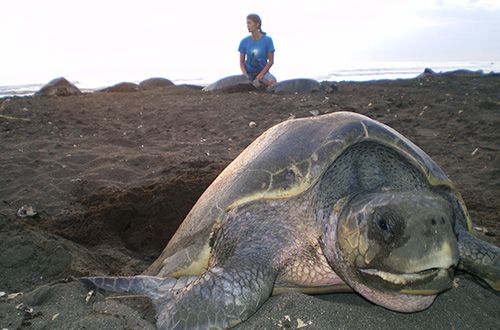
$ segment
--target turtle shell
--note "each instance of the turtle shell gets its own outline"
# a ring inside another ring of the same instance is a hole
[[[322,91],[322,87],[320,83],[316,80],[303,78],[297,79],[292,79],[279,82],[268,88],[267,90],[274,93],[281,94],[306,93],[313,93]]]
[[[244,75],[235,75],[231,76],[225,77],[214,82],[203,88],[203,91],[212,92],[212,91],[231,92],[240,92],[256,90],[256,89],[252,84],[248,77]]]
[[[157,260],[146,270],[145,275],[169,276],[194,275],[202,273],[207,267],[210,254],[209,242],[213,232],[220,222],[223,214],[233,208],[260,199],[281,199],[299,195],[315,185],[334,161],[349,147],[362,141],[373,141],[387,146],[402,155],[421,172],[431,186],[446,189],[455,208],[460,213],[459,218],[470,231],[471,221],[460,194],[439,166],[423,151],[413,143],[390,127],[362,115],[349,112],[338,112],[321,116],[289,120],[272,127],[265,132],[253,142],[231,163],[227,166],[201,196]]]

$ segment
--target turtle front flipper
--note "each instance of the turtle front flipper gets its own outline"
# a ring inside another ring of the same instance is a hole
[[[458,268],[467,272],[481,279],[496,291],[500,291],[500,248],[478,239],[465,230],[465,228],[461,228],[457,230],[458,238],[458,244],[460,256],[460,261]]]

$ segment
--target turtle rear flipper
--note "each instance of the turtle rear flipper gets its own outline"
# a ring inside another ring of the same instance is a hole
[[[197,279],[197,276],[182,277],[178,279],[172,278],[166,278],[150,276],[137,275],[139,276],[129,276],[115,277],[105,276],[83,277],[77,279],[84,284],[91,287],[96,287],[103,290],[113,292],[121,292],[142,294],[149,297],[154,300],[155,298],[161,291],[166,292],[185,287],[189,283]]]
[[[178,279],[149,276],[117,277],[87,277],[79,279],[85,284],[91,284],[108,291],[136,293],[145,295],[151,298],[157,310],[157,325],[159,329],[229,328],[245,320],[257,310],[271,294],[275,276],[273,272],[251,264],[227,270],[220,267],[215,267],[198,276],[182,277]]]
[[[458,268],[467,272],[479,278],[488,284],[492,288],[497,291],[500,291],[500,248],[479,239],[475,237],[465,230],[465,228],[460,228],[458,231],[458,242],[460,257],[460,261]]]

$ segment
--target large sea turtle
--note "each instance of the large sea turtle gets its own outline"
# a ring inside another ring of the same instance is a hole
[[[199,199],[161,255],[141,276],[125,277],[89,277],[81,280],[106,290],[139,293],[150,297],[158,310],[157,325],[160,329],[227,328],[242,322],[255,312],[271,294],[295,290],[308,293],[319,293],[354,290],[372,302],[396,311],[411,312],[422,310],[430,306],[438,293],[451,287],[456,266],[469,272],[495,289],[500,290],[500,249],[479,240],[470,234],[471,220],[460,194],[436,163],[413,143],[389,127],[359,114],[339,112],[322,116],[286,121],[269,129],[252,143],[224,170]]]

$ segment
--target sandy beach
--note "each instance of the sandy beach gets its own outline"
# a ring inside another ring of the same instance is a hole
[[[461,192],[475,225],[474,235],[500,246],[500,74],[458,73],[433,75],[415,79],[356,83],[339,83],[333,93],[279,95],[255,91],[234,93],[206,92],[187,86],[173,86],[130,92],[97,92],[65,97],[25,97],[0,99],[0,293],[0,329],[154,329],[154,312],[147,298],[98,293],[90,297],[84,285],[66,278],[97,274],[118,275],[139,275],[158,256],[196,200],[214,179],[247,145],[268,128],[287,119],[314,116],[339,111],[354,111],[368,116],[392,127],[417,144],[439,164]],[[500,300],[498,294],[459,274],[459,287],[442,294],[428,310],[413,314],[395,313],[374,305],[355,294],[308,296],[296,293],[273,297],[248,321],[240,325],[240,329],[325,328],[500,329]],[[22,206],[32,206],[38,214],[34,217],[21,217],[16,214]]]

